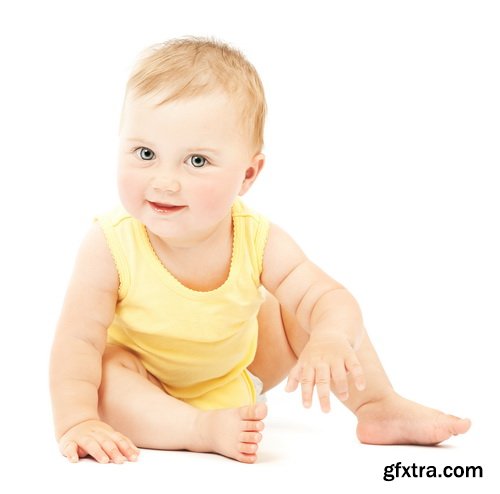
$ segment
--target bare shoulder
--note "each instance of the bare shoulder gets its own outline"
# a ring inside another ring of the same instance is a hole
[[[261,279],[262,285],[279,300],[280,304],[297,317],[304,328],[308,328],[311,311],[319,297],[327,291],[338,288],[342,288],[342,286],[311,261],[289,234],[276,225],[271,224],[267,243],[264,253],[263,268]]]
[[[103,346],[105,337],[102,329],[108,327],[112,322],[118,298],[119,276],[103,232],[98,224],[93,224],[84,237],[77,255],[72,275],[67,290],[59,323],[59,331],[68,334],[84,336],[99,346]]]
[[[98,224],[94,223],[89,229],[83,239],[76,260],[74,274],[78,278],[80,282],[91,285],[102,290],[112,292],[117,292],[119,285],[119,278],[115,263],[108,246],[104,233]]]
[[[283,280],[299,265],[307,261],[307,258],[302,250],[289,234],[276,224],[271,222],[263,259],[263,268],[261,277],[261,281],[265,288],[274,294]]]

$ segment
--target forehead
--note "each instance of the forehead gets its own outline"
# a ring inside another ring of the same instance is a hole
[[[239,134],[240,118],[235,104],[226,94],[218,92],[170,101],[161,104],[162,98],[155,96],[140,96],[128,95],[125,101],[122,122],[121,134],[136,131],[151,131],[155,129],[170,133],[177,133],[188,132],[192,134],[203,134],[214,135],[221,134],[235,136]]]

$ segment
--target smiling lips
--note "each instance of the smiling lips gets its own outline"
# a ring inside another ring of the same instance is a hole
[[[172,213],[180,210],[186,207],[187,206],[160,203],[148,201],[148,202],[153,210],[160,213],[165,214]]]

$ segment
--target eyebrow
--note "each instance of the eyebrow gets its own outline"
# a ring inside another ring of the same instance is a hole
[[[188,152],[209,152],[214,154],[218,154],[220,152],[218,149],[205,147],[191,147],[193,148],[188,148]],[[128,138],[125,140],[132,142],[140,142],[148,145],[154,147],[154,144],[144,139],[138,138]]]

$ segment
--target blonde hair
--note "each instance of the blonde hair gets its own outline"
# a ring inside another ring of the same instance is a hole
[[[132,71],[126,86],[125,101],[129,93],[139,97],[149,95],[166,96],[158,105],[181,99],[209,93],[222,89],[240,108],[242,130],[248,137],[253,149],[257,152],[261,151],[263,144],[264,125],[267,108],[262,82],[255,68],[239,50],[213,38],[187,36],[152,45],[143,51]]]

